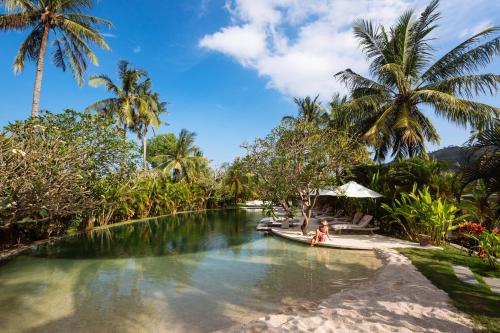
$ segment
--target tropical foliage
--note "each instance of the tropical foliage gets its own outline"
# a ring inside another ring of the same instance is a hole
[[[189,179],[172,177],[172,173],[164,173],[162,168],[155,168],[147,172],[139,172],[139,146],[116,135],[111,119],[96,115],[67,110],[62,114],[42,113],[39,117],[7,126],[0,138],[0,244],[5,245],[59,235],[81,229],[137,218],[142,218],[219,206],[232,200],[231,188],[227,184],[230,173],[213,171],[206,163],[202,168],[191,170]],[[178,143],[174,134],[164,136],[172,138],[172,148]],[[245,190],[237,195],[243,197]]]
[[[196,179],[196,175],[208,167],[208,161],[203,155],[200,149],[194,143],[196,134],[183,128],[177,137],[162,138],[162,136],[155,137],[151,141],[151,145],[155,146],[149,155],[150,160],[154,166],[162,169],[164,173],[171,175],[173,181],[176,182],[183,180],[190,182]],[[167,143],[170,138],[172,140]],[[161,147],[163,150],[157,149]]]
[[[120,183],[131,176],[135,171],[136,149],[134,144],[117,139],[103,118],[68,110],[62,114],[43,113],[42,116],[23,122],[17,122],[6,127],[5,133],[0,139],[0,227],[5,228],[12,224],[63,220],[64,224],[75,219],[85,219],[102,202],[98,188],[99,181],[105,180],[110,183]],[[46,225],[38,224],[42,230]]]
[[[481,234],[476,236],[472,235],[470,236],[478,242],[477,248],[479,251],[479,255],[482,260],[486,258],[490,266],[495,269],[499,269],[500,265],[498,261],[500,254],[500,233],[498,229],[492,231],[484,230]]]
[[[328,127],[323,128],[310,121],[301,119],[291,124],[285,122],[271,131],[266,138],[256,140],[253,145],[247,147],[248,151],[246,161],[249,170],[256,174],[259,180],[259,188],[265,200],[281,204],[285,210],[289,211],[294,198],[300,198],[302,203],[302,213],[304,220],[302,231],[306,233],[309,220],[320,190],[328,186],[337,185],[348,175],[350,168],[367,161],[367,153],[364,147],[360,147],[357,142],[344,132]]]
[[[159,93],[152,91],[152,81],[145,70],[134,68],[128,61],[120,61],[118,64],[118,76],[120,80],[120,86],[112,81],[108,76],[103,74],[92,76],[89,81],[90,85],[95,87],[100,86],[104,86],[106,90],[114,94],[115,96],[97,102],[87,107],[87,111],[96,111],[106,117],[114,120],[116,128],[116,133],[122,131],[124,139],[126,139],[128,128],[137,134],[142,141],[143,153],[143,167],[146,171],[148,167],[147,158],[147,142],[148,128],[157,129],[162,123],[160,116],[166,113],[166,102],[161,102]]]
[[[439,143],[439,136],[437,131],[422,108],[427,105],[439,116],[460,125],[468,125],[480,129],[491,123],[499,112],[498,108],[472,100],[473,96],[486,93],[496,94],[500,80],[500,74],[476,74],[479,69],[488,65],[500,52],[500,39],[498,26],[487,28],[464,41],[436,61],[432,63],[433,49],[430,43],[440,15],[438,11],[438,0],[432,0],[417,19],[412,11],[407,11],[400,16],[395,25],[389,28],[378,26],[369,21],[359,20],[354,24],[354,33],[369,60],[371,78],[365,77],[350,69],[338,72],[335,76],[351,90],[352,98],[346,107],[360,120],[359,129],[365,141],[375,148],[375,160],[384,160],[390,151],[394,157],[407,157],[422,156],[426,154],[425,142]]]
[[[328,116],[323,109],[319,101],[319,94],[312,99],[309,95],[305,98],[294,98],[294,102],[298,107],[298,117],[288,116],[282,117],[282,121],[292,123],[296,121],[302,120],[306,122],[314,124],[319,126],[325,124],[328,120]]]
[[[79,85],[83,84],[83,76],[87,68],[87,59],[91,61],[94,65],[98,65],[97,57],[88,45],[92,43],[104,49],[109,50],[108,46],[99,30],[101,26],[111,26],[111,22],[83,13],[94,6],[94,0],[2,0],[7,13],[0,15],[0,30],[24,31],[29,30],[29,34],[22,43],[14,60],[14,71],[19,72],[24,70],[26,59],[36,62],[36,74],[32,108],[32,117],[38,116],[40,93],[46,53],[49,42],[49,35],[53,36],[51,45],[53,46],[52,63],[64,71],[70,67]]]
[[[459,222],[465,218],[465,215],[460,215],[460,207],[446,199],[438,198],[433,198],[427,186],[420,190],[415,189],[410,193],[401,193],[400,199],[395,199],[391,205],[383,203],[381,207],[388,212],[391,220],[397,222],[404,230],[410,240],[417,241],[420,234],[430,236],[434,244],[439,244],[448,238],[448,233],[456,228]]]

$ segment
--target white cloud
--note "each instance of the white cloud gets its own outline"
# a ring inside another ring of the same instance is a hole
[[[134,53],[138,53],[142,52],[142,48],[139,46],[135,46],[137,47],[133,48],[132,52]]]
[[[110,33],[102,33],[101,31],[101,35],[108,38],[117,38],[118,36],[114,34]]]
[[[205,35],[199,42],[199,46],[206,49],[219,52],[231,57],[244,66],[255,69],[260,76],[268,78],[268,86],[290,96],[299,96],[321,94],[323,100],[327,99],[336,91],[345,91],[343,86],[333,78],[334,74],[349,67],[358,72],[366,73],[368,65],[352,33],[351,25],[358,18],[368,19],[386,25],[391,24],[405,10],[414,7],[418,13],[427,4],[428,0],[356,0],[227,0],[225,6],[231,18],[231,24],[212,34]],[[474,3],[463,3],[460,9],[463,14],[474,8]],[[453,3],[441,4],[442,9],[449,9]],[[459,22],[460,18],[454,16],[450,21]],[[447,16],[452,11],[446,10]]]
[[[462,38],[468,38],[476,34],[489,27],[493,26],[492,22],[489,20],[484,20],[471,27],[466,28],[461,31],[459,35]]]
[[[247,24],[242,26],[233,26],[224,28],[214,34],[203,37],[199,44],[200,46],[221,52],[232,56],[238,59],[242,64],[247,65],[265,56],[266,48],[266,36],[264,32],[252,25]]]

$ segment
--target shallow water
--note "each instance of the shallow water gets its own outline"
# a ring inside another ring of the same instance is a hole
[[[332,293],[369,278],[381,264],[372,251],[354,251],[312,248],[273,237],[255,231],[255,227],[261,216],[259,212],[231,211],[182,215],[124,225],[87,234],[39,248],[23,255],[0,267],[0,332],[208,332],[252,320],[271,312],[294,311],[297,306],[317,303]]]

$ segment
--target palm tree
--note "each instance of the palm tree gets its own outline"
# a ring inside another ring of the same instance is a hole
[[[110,27],[111,23],[96,17],[84,14],[83,10],[93,8],[93,0],[1,0],[7,12],[6,14],[0,14],[0,30],[22,31],[30,29],[30,33],[21,45],[15,58],[14,65],[15,72],[20,72],[24,70],[26,59],[37,62],[32,107],[32,117],[37,117],[39,108],[40,94],[46,52],[50,34],[53,33],[53,42],[54,50],[52,54],[52,61],[54,65],[65,71],[68,66],[71,68],[79,86],[83,84],[83,76],[87,66],[86,57],[95,65],[99,64],[97,58],[90,48],[88,43],[93,43],[106,50],[110,49],[103,37],[98,30],[99,26],[104,25]]]
[[[392,28],[386,29],[382,26],[375,26],[369,21],[359,20],[354,25],[354,32],[367,56],[371,60],[370,73],[374,79],[367,78],[348,69],[335,74],[351,91],[352,99],[348,107],[355,113],[362,114],[369,120],[362,124],[363,137],[376,149],[375,158],[382,161],[390,150],[395,157],[425,155],[425,142],[439,143],[439,136],[435,128],[422,109],[424,105],[433,109],[435,114],[463,126],[468,125],[480,128],[491,122],[499,112],[498,108],[471,100],[476,95],[484,93],[495,94],[498,90],[500,76],[495,74],[475,74],[477,70],[491,63],[494,57],[500,53],[500,37],[495,36],[500,27],[491,27],[480,32],[458,45],[435,62],[431,63],[433,49],[429,43],[431,39],[429,35],[435,28],[440,15],[437,11],[439,0],[434,0],[425,9],[418,18],[414,18],[413,11],[406,11]]]
[[[117,134],[123,129],[123,136],[126,138],[128,128],[132,127],[137,114],[145,113],[149,108],[156,112],[157,107],[153,97],[137,88],[143,84],[148,84],[149,78],[144,70],[133,68],[129,62],[123,60],[118,63],[118,76],[120,80],[121,87],[115,83],[108,76],[103,74],[91,76],[88,84],[94,87],[104,86],[106,90],[114,94],[115,96],[97,102],[87,107],[87,111],[96,111],[115,119]]]
[[[150,100],[146,108],[142,109],[138,109],[134,116],[133,127],[133,131],[137,133],[140,140],[142,138],[144,171],[147,171],[147,139],[148,129],[151,125],[153,131],[159,127],[162,123],[167,124],[160,120],[160,115],[167,112],[167,105],[165,102],[161,102],[159,94],[151,91],[151,80],[146,80],[137,87],[138,94],[142,96],[150,95]]]
[[[284,116],[281,121],[288,122],[294,122],[299,119],[303,119],[307,122],[314,123],[318,125],[324,124],[327,119],[327,116],[324,111],[319,102],[319,94],[312,99],[308,96],[305,98],[294,98],[294,103],[299,107],[298,113],[298,117],[288,116]]]
[[[177,182],[184,178],[189,182],[195,174],[202,166],[205,159],[199,148],[194,143],[196,133],[190,132],[186,129],[182,129],[173,145],[162,153],[151,157],[155,164],[162,168],[164,172],[171,172],[174,181]]]
[[[349,97],[345,95],[341,95],[337,93],[333,95],[333,96],[329,104],[328,117],[328,122],[329,126],[338,130],[347,132],[353,135],[357,136],[361,135],[359,126],[364,120],[362,117],[363,115],[351,111],[348,106],[350,101]]]
[[[238,157],[227,169],[225,179],[225,184],[229,187],[231,192],[233,193],[234,202],[236,205],[241,195],[249,191],[250,180],[251,176],[247,173],[245,173],[244,168],[243,161]]]

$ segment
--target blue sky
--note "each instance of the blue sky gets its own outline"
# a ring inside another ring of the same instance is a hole
[[[242,154],[241,143],[266,134],[285,115],[297,113],[290,97],[321,93],[322,100],[328,100],[334,91],[346,92],[333,77],[333,73],[349,67],[359,72],[366,72],[367,65],[352,35],[350,27],[353,20],[361,17],[389,25],[405,9],[412,8],[421,9],[428,1],[385,0],[352,2],[345,0],[139,0],[100,0],[92,14],[113,21],[114,28],[104,31],[112,52],[97,51],[100,67],[90,66],[87,75],[105,73],[115,78],[117,61],[126,59],[149,72],[153,79],[154,87],[169,104],[169,114],[163,119],[171,125],[162,127],[158,132],[178,132],[184,127],[198,134],[197,143],[214,164],[220,164]],[[19,119],[27,118],[30,112],[35,67],[30,63],[21,75],[13,75],[12,61],[25,33],[0,33],[0,126]],[[471,34],[489,25],[500,24],[500,2],[489,0],[460,1],[442,0],[441,5],[443,18],[435,35],[441,37],[435,45],[437,54],[441,54]],[[91,88],[86,84],[79,89],[70,72],[62,73],[47,61],[41,96],[41,108],[59,112],[66,108],[82,110],[91,103],[108,96],[103,89]],[[446,120],[433,118],[441,136],[441,146],[464,143],[469,131],[450,124]],[[500,107],[498,96],[479,99]],[[500,73],[500,60],[486,71]]]

